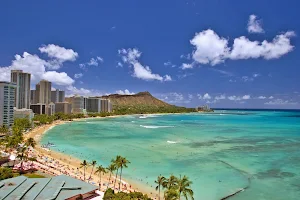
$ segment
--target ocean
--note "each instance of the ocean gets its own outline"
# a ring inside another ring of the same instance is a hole
[[[187,175],[192,182],[195,200],[218,200],[243,188],[247,188],[229,199],[236,200],[300,200],[300,111],[233,110],[217,110],[213,113],[204,113],[157,115],[136,115],[113,118],[95,119],[87,119],[57,126],[47,132],[42,139],[42,143],[50,142],[55,144],[54,150],[88,161],[95,160],[106,167],[117,154],[125,157],[131,162],[123,172],[123,177],[127,180],[138,184],[150,191],[154,191],[155,185],[154,181],[160,174],[166,177],[172,175],[179,176]]]

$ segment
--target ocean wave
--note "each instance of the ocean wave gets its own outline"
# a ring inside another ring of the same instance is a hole
[[[151,129],[164,128],[172,128],[175,126],[148,126],[140,125],[141,127]]]
[[[167,141],[167,143],[174,144],[178,143],[175,141]]]
[[[160,117],[157,115],[141,115],[143,116],[139,116],[139,118],[143,119],[148,118]]]

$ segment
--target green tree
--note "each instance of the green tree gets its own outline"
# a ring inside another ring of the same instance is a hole
[[[102,174],[106,173],[106,169],[101,165],[99,165],[96,169],[95,174],[98,174],[99,176],[99,191],[101,188],[101,174],[104,173]]]
[[[118,171],[120,167],[120,160],[121,156],[117,155],[115,160],[114,158],[111,162],[115,165],[116,169],[116,175],[114,183],[114,188],[115,190],[115,186],[117,179]]]
[[[80,164],[80,168],[83,168],[84,172],[84,182],[86,180],[85,177],[85,173],[88,166],[88,162],[85,160],[81,163]]]
[[[110,183],[111,177],[111,176],[116,169],[116,167],[114,163],[112,163],[107,167],[107,171],[111,173],[110,174],[108,182],[107,189],[108,189]]]
[[[127,164],[130,164],[130,160],[129,162],[125,157],[120,157],[119,162],[119,167],[121,168],[120,175],[119,190],[120,191],[121,180],[122,182],[121,178],[122,180],[122,170],[123,168],[127,168],[128,167]]]
[[[167,179],[166,180],[163,184],[163,187],[169,190],[171,189],[175,189],[173,188],[177,189],[178,178],[173,175],[172,175]]]
[[[12,178],[13,176],[12,169],[5,167],[0,167],[0,181],[5,179]]]
[[[3,134],[7,134],[9,131],[8,127],[4,125],[3,124],[0,128],[0,133]]]
[[[164,194],[164,196],[165,200],[178,200],[179,198],[179,194],[177,190],[175,189],[171,189],[173,188],[166,190]]]
[[[25,143],[27,147],[32,147],[33,149],[36,145],[36,143],[34,139],[33,138],[29,138],[25,141],[27,142]]]
[[[90,164],[92,166],[92,170],[88,179],[89,181],[91,178],[91,176],[94,170],[95,165],[96,167],[97,161],[93,160]]]
[[[157,177],[157,180],[155,180],[155,183],[159,185],[156,186],[156,190],[160,191],[159,192],[159,198],[158,196],[159,200],[160,200],[160,194],[161,186],[165,183],[166,179],[165,177],[160,175],[160,176]]]
[[[192,183],[193,182],[189,180],[187,176],[184,175],[181,179],[181,175],[180,178],[179,178],[177,183],[179,195],[179,200],[180,200],[181,195],[183,195],[184,196],[186,200],[188,200],[188,196],[190,196],[192,200],[194,200],[193,194],[193,190],[190,187]]]
[[[18,158],[19,158],[21,162],[20,167],[20,172],[22,172],[23,168],[23,163],[26,159],[27,161],[28,156],[27,155],[27,148],[25,147],[21,147],[18,151],[17,159]]]

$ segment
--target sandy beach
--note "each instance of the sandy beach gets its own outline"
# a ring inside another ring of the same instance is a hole
[[[47,165],[49,163],[44,163],[44,161],[51,161],[51,163],[55,163],[53,167],[51,164],[51,171],[50,167],[46,168],[42,168],[46,174],[47,172],[52,175],[58,175],[63,173],[83,180],[83,168],[80,168],[80,164],[82,161],[78,159],[68,155],[58,152],[51,150],[46,149],[41,147],[40,141],[44,133],[49,130],[55,126],[67,123],[73,123],[69,121],[56,121],[51,124],[45,125],[40,126],[33,129],[24,135],[25,139],[30,138],[30,137],[34,138],[37,144],[34,150],[36,155],[40,160],[43,164]],[[139,185],[132,184],[122,179],[121,187],[123,192],[134,191],[140,191],[146,194],[153,199],[157,199],[157,195],[155,193],[151,192],[145,188],[143,188]],[[109,178],[109,173],[102,175],[101,182],[102,186],[101,187],[101,191],[105,192]],[[86,180],[86,181],[98,186],[99,179],[98,175],[94,175],[95,169],[91,177],[91,180]],[[84,176],[88,179],[91,173],[92,167],[88,167],[86,171],[86,175]],[[109,186],[109,188],[113,188],[113,180],[115,179],[115,175],[112,175]],[[116,190],[119,186],[119,180],[116,184]],[[83,119],[77,119],[73,121],[78,121]],[[86,158],[86,159],[89,163],[91,161]],[[109,116],[112,117],[119,117],[117,116]],[[57,167],[57,170],[54,168]]]

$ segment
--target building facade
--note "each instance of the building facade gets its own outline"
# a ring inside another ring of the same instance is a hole
[[[26,118],[30,120],[31,122],[34,116],[34,112],[30,109],[26,109],[26,108],[19,109],[15,108],[14,111],[14,116],[15,120],[17,118]]]
[[[30,104],[36,104],[37,103],[36,100],[37,99],[36,96],[36,90],[31,90],[30,93]]]
[[[35,103],[46,104],[48,105],[51,101],[51,82],[45,80],[41,80],[36,86],[35,97],[36,98]]]
[[[14,115],[15,95],[15,90],[17,86],[15,83],[7,82],[0,82],[0,124],[1,126],[4,125],[8,127],[10,127],[13,125],[14,121]]]
[[[101,104],[100,102],[101,108],[100,112],[112,112],[112,105],[110,101],[111,100],[105,99],[101,99]]]
[[[101,111],[101,99],[99,98],[86,98],[86,111],[92,113],[100,113]]]
[[[32,104],[30,105],[30,109],[32,110],[34,114],[47,114],[46,104],[41,104],[37,103],[39,104]]]
[[[67,102],[58,102],[56,103],[55,104],[55,113],[59,113],[70,114],[72,113],[72,104],[71,104]]]
[[[82,96],[76,95],[73,97],[71,97],[72,105],[72,113],[84,113],[85,111],[85,103],[86,101],[84,97]]]
[[[11,82],[15,83],[17,86],[15,90],[15,107],[19,109],[24,108],[25,108],[29,109],[30,105],[30,86],[31,74],[27,73],[25,73],[21,70],[11,70]]]
[[[57,89],[58,90],[52,91],[51,92],[51,102],[55,103],[60,102],[64,102],[65,100],[65,91],[61,91]]]

